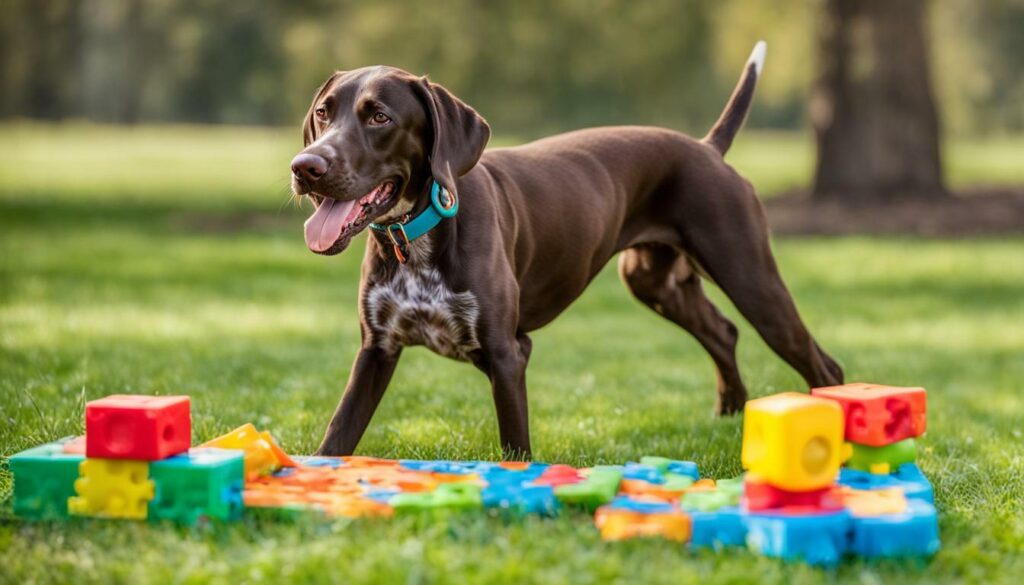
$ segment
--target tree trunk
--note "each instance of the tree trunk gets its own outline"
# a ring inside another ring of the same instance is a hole
[[[940,197],[946,194],[942,179],[939,145],[939,125],[930,80],[925,27],[926,0],[826,0],[820,31],[820,71],[812,100],[811,115],[817,138],[818,153],[814,192],[816,198],[837,199],[851,203],[882,200],[897,197]]]

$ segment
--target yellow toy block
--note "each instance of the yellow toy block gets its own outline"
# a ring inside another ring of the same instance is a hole
[[[244,461],[246,480],[253,480],[261,476],[269,474],[283,467],[296,467],[295,462],[278,446],[268,431],[259,432],[253,424],[248,423],[226,434],[204,443],[202,447],[212,447],[224,449],[239,449],[244,451]]]
[[[112,518],[145,519],[147,515],[148,503],[153,499],[155,491],[154,482],[149,479],[148,462],[128,460],[87,458],[79,464],[79,477],[73,485],[77,495],[68,499],[68,511],[70,515]]]
[[[807,491],[825,487],[833,483],[843,460],[848,456],[849,446],[844,443],[843,409],[835,401],[794,392],[788,392],[749,401],[745,409],[741,459],[743,467],[761,476],[768,483],[776,487],[793,491]]]

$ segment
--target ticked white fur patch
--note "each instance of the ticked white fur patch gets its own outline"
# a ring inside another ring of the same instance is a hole
[[[480,348],[477,333],[479,307],[476,297],[469,291],[456,293],[449,289],[438,271],[423,261],[429,243],[417,241],[411,246],[409,262],[399,268],[391,280],[374,285],[366,294],[365,309],[374,343],[386,351],[393,352],[404,346],[423,345],[440,355],[468,362],[470,352]]]

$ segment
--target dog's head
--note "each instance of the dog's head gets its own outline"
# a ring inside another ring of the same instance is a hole
[[[346,248],[352,237],[375,221],[394,221],[423,203],[419,198],[430,197],[427,187],[431,177],[451,193],[456,194],[455,181],[477,163],[491,134],[488,125],[475,111],[441,86],[398,69],[387,67],[372,67],[333,74],[318,90],[307,114],[303,128],[305,149],[292,160],[292,190],[299,195],[309,195],[317,209],[305,224],[307,246],[314,252],[327,255],[337,254]]]

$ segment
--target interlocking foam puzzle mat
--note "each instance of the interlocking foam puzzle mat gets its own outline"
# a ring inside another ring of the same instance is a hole
[[[109,397],[86,405],[86,437],[47,444],[12,456],[15,514],[26,519],[64,519],[76,516],[170,521],[183,524],[234,520],[255,509],[330,517],[386,517],[415,514],[442,521],[460,513],[555,517],[571,507],[593,513],[595,527],[606,541],[652,536],[722,551],[743,546],[759,554],[818,565],[833,565],[846,556],[865,558],[928,557],[939,549],[937,515],[932,486],[916,464],[916,438],[925,432],[923,389],[862,385],[815,390],[812,396],[789,392],[749,402],[745,413],[742,461],[746,474],[730,479],[701,478],[696,463],[648,455],[630,463],[583,468],[527,462],[389,460],[370,457],[289,457],[268,433],[247,425],[198,447],[191,447],[188,397]]]

